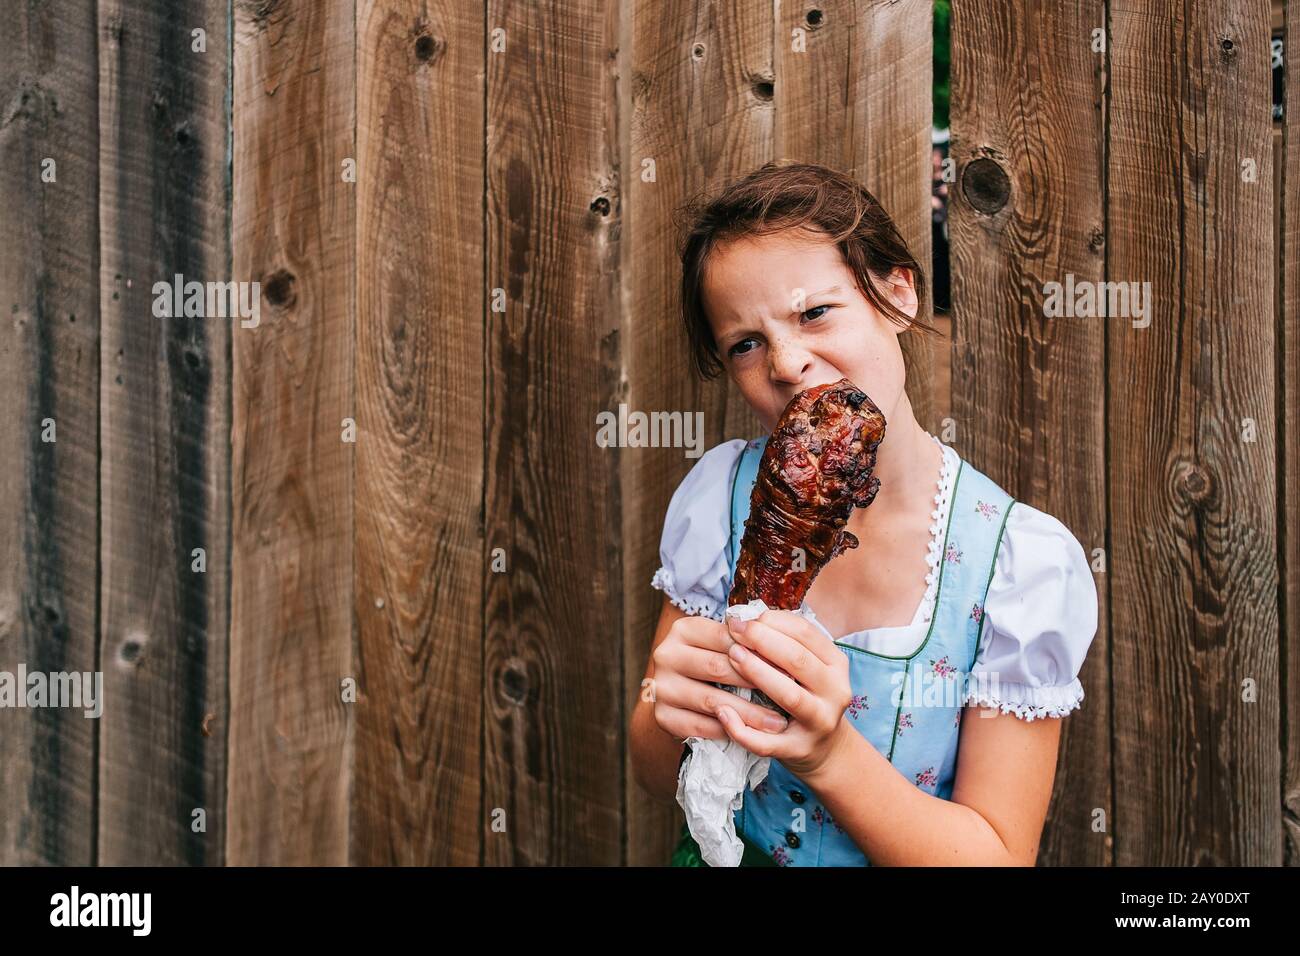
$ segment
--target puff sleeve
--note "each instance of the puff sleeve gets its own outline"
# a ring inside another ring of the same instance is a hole
[[[733,439],[721,443],[705,452],[680,482],[669,503],[661,537],[659,553],[661,565],[652,577],[652,586],[663,591],[672,603],[687,613],[722,621],[730,588],[730,567],[726,551],[730,532],[730,494],[733,471],[746,444],[745,439]]]
[[[1009,513],[983,609],[979,650],[968,678],[964,703],[995,707],[1026,719],[1065,716],[1080,706],[1085,694],[1078,675],[1098,627],[1098,603],[1095,581],[1079,540],[1056,518],[1021,502],[1015,502]]]

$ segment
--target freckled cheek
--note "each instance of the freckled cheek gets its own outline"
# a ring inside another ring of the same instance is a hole
[[[783,408],[778,408],[773,413],[774,400],[771,388],[767,385],[767,367],[752,362],[750,367],[733,374],[733,380],[748,405],[755,410],[761,422],[770,429],[778,418]]]
[[[868,392],[873,401],[882,407],[891,406],[903,389],[904,372],[896,357],[887,350],[887,343],[861,341],[847,345],[841,354],[850,358],[840,360],[838,364],[846,377]]]

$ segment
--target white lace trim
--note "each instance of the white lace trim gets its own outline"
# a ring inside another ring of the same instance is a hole
[[[1085,695],[1081,681],[1076,677],[1068,685],[1034,687],[1025,684],[984,680],[987,675],[973,673],[967,675],[967,684],[963,698],[963,705],[970,704],[999,708],[1002,713],[1011,713],[1028,721],[1038,718],[1063,717],[1080,707]]]
[[[931,439],[943,450],[943,464],[937,484],[938,491],[933,500],[936,507],[930,514],[934,520],[930,527],[930,538],[926,560],[930,570],[926,575],[927,589],[922,602],[924,607],[923,621],[929,622],[932,616],[937,593],[937,566],[941,556],[944,533],[947,523],[956,471],[956,459],[936,436],[930,435]]]
[[[720,609],[711,601],[692,601],[684,599],[677,594],[671,571],[662,566],[655,572],[651,583],[652,587],[664,591],[672,604],[690,615],[707,617],[717,621],[722,621],[724,610]]]

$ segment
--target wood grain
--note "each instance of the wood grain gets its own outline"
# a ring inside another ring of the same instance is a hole
[[[30,672],[95,672],[97,613],[99,334],[96,152],[98,142],[95,5],[91,0],[62,0],[41,5],[9,4],[0,38],[0,306],[4,319],[0,327],[0,490],[0,670],[16,675],[21,664]],[[74,708],[5,709],[0,719],[0,866],[94,864],[94,780],[97,722]],[[42,182],[43,162],[55,161],[56,182]],[[43,441],[45,419],[54,420],[54,442]]]
[[[679,310],[678,208],[777,157],[846,169],[877,195],[922,264],[930,262],[931,5],[927,0],[709,5],[686,0],[487,4],[480,12],[423,0],[48,1],[10,5],[0,46],[0,447],[0,671],[104,671],[105,714],[98,722],[73,709],[0,709],[0,865],[169,864],[665,864],[678,837],[680,809],[647,797],[633,781],[625,736],[663,596],[650,587],[669,497],[695,461],[676,448],[600,448],[594,428],[599,411],[704,412],[703,448],[762,430],[736,388],[694,379]],[[920,334],[903,339],[916,418],[937,435],[950,414],[959,451],[1018,498],[1063,520],[1090,555],[1101,548],[1100,626],[1083,672],[1086,703],[1066,724],[1041,864],[1300,865],[1300,82],[1275,133],[1267,121],[1269,4],[1194,0],[1158,13],[1136,0],[1088,0],[1062,5],[964,0],[953,11],[952,356]],[[259,281],[260,320],[154,317],[153,284],[179,274],[196,281]],[[1044,316],[1045,282],[1151,282],[1151,322]],[[1093,52],[1093,29],[1105,24],[1110,53]]]
[[[486,407],[483,401],[484,322],[507,317],[484,312],[487,279],[483,251],[484,21],[447,4],[363,0],[358,6],[358,192],[357,269],[368,280],[359,287],[357,339],[358,420],[365,435],[356,452],[356,613],[364,698],[357,708],[351,863],[363,865],[477,865],[490,822],[480,817],[483,592],[489,569],[481,525]],[[527,424],[512,420],[501,425],[524,433]]]
[[[775,68],[775,156],[780,159],[819,163],[851,175],[873,194],[897,225],[900,234],[930,281],[931,246],[932,34],[933,3],[928,0],[882,3],[871,0],[833,0],[811,4],[777,2],[773,57]],[[940,427],[935,400],[935,341],[921,332],[900,335],[907,377],[906,391],[918,423],[937,435]],[[932,321],[934,296],[928,290],[919,300],[917,319]]]
[[[690,363],[679,298],[681,266],[674,213],[684,201],[700,193],[711,194],[727,182],[772,159],[774,103],[764,84],[772,83],[773,9],[765,4],[736,4],[726,17],[705,16],[696,4],[683,1],[654,5],[626,4],[622,64],[624,78],[626,215],[621,326],[619,330],[625,383],[621,400],[637,411],[704,412],[704,450],[733,437],[755,437],[763,432],[756,418],[725,375],[705,384],[697,380]],[[624,599],[624,730],[637,700],[664,594],[649,585],[659,562],[659,545],[667,505],[676,486],[695,462],[677,449],[632,448],[621,451],[623,587]],[[627,810],[627,864],[663,866],[670,858],[683,818],[679,807],[653,800],[634,782],[629,759],[623,773]],[[647,181],[645,160],[654,160],[655,181]]]
[[[229,341],[234,317],[155,317],[153,283],[229,281],[227,146],[229,35],[227,13],[195,0],[162,6],[137,0],[101,0],[99,12],[101,395],[101,652],[107,705],[100,729],[98,861],[104,865],[219,865],[224,860],[229,498]],[[205,52],[194,51],[192,29],[205,29]],[[195,549],[202,549],[203,572],[195,571]],[[195,833],[197,809],[204,811],[203,829]]]
[[[1147,4],[1111,0],[1109,37],[1111,90],[1107,176],[1107,280],[1151,282],[1150,326],[1136,329],[1124,318],[1108,319],[1107,415],[1112,621],[1116,865],[1274,865],[1281,862],[1278,605],[1273,257],[1259,252],[1271,246],[1272,170],[1269,111],[1268,14],[1266,6],[1202,0],[1154,15]],[[1241,164],[1256,161],[1257,179],[1246,181]],[[1243,701],[1246,681],[1253,682],[1257,700]]]
[[[344,441],[343,419],[354,419],[355,184],[343,180],[343,162],[355,156],[355,11],[352,2],[236,0],[235,13],[233,240],[235,278],[261,282],[261,319],[258,327],[233,329],[231,649],[227,863],[235,865],[346,864],[353,715],[341,698],[343,680],[354,677],[364,696],[364,681],[353,660],[353,457],[355,445]],[[357,421],[356,442],[367,441],[365,422]]]
[[[957,178],[949,190],[953,320],[952,399],[956,447],[968,461],[1020,501],[1058,518],[1078,539],[1089,558],[1106,544],[1105,407],[1105,319],[1048,316],[1045,307],[1048,282],[1101,281],[1104,275],[1105,183],[1104,57],[1092,51],[1091,30],[1100,20],[1099,4],[1065,5],[1044,13],[1041,7],[982,0],[955,6],[952,41],[952,156]],[[1039,852],[1040,862],[1098,866],[1111,860],[1110,832],[1093,832],[1095,809],[1112,818],[1109,745],[1107,574],[1096,574],[1099,625],[1082,670],[1085,704],[1064,722],[1053,796]]]
[[[585,0],[560,7],[491,2],[487,17],[488,30],[504,30],[505,50],[487,54],[487,269],[490,286],[503,290],[505,313],[487,312],[485,388],[487,415],[484,529],[487,549],[504,548],[507,571],[486,574],[483,682],[485,717],[482,816],[486,865],[613,865],[622,854],[618,681],[620,621],[618,450],[596,445],[596,412],[615,406],[619,385],[617,321],[619,210],[615,54],[618,44],[616,4]],[[494,814],[505,822],[503,832],[489,828]]]

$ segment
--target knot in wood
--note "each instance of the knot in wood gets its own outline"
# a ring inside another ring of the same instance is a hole
[[[967,164],[963,169],[962,182],[963,193],[972,206],[980,212],[991,215],[1002,209],[1009,200],[1011,189],[1010,178],[1000,164],[992,159],[981,157]]]
[[[503,667],[499,677],[499,688],[503,697],[512,704],[519,705],[525,703],[528,697],[529,683],[526,671],[520,663],[516,662]]]
[[[281,269],[274,272],[264,280],[264,293],[266,300],[271,306],[279,308],[288,308],[296,302],[295,276],[286,270]]]
[[[1215,494],[1215,483],[1213,473],[1199,464],[1184,461],[1177,468],[1177,489],[1185,500],[1194,505],[1202,505]]]
[[[440,58],[445,48],[445,43],[428,34],[422,34],[415,40],[415,57],[423,63],[430,64]]]

